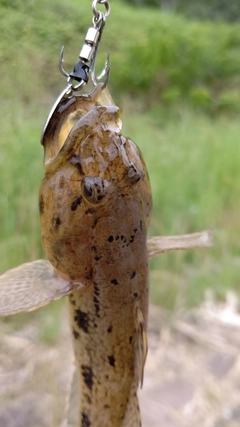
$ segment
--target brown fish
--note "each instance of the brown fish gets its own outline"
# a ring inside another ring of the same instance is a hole
[[[209,235],[198,233],[188,245],[189,236],[182,240],[177,237],[167,238],[151,238],[147,248],[147,230],[149,225],[152,202],[147,171],[139,149],[132,141],[121,134],[120,110],[114,105],[108,92],[98,85],[90,95],[64,97],[55,110],[45,130],[43,137],[45,174],[40,189],[39,204],[43,246],[49,261],[40,260],[25,264],[0,275],[0,315],[7,315],[32,310],[69,294],[70,322],[77,368],[76,379],[79,384],[79,407],[76,425],[83,427],[141,427],[141,422],[137,397],[137,387],[143,380],[143,372],[147,351],[146,331],[148,304],[148,258],[164,251],[189,247],[210,246]]]
[[[97,87],[91,96],[67,99],[60,104],[61,114],[55,113],[45,133],[43,141],[45,152],[45,175],[40,190],[40,215],[44,249],[49,260],[55,268],[58,275],[83,287],[82,291],[73,292],[70,297],[70,315],[77,369],[80,375],[80,425],[99,426],[128,426],[130,417],[133,426],[140,426],[140,421],[136,395],[138,383],[142,381],[143,368],[147,350],[145,332],[148,303],[148,272],[147,229],[149,224],[151,208],[151,193],[146,168],[139,150],[131,140],[122,136],[120,129],[119,109],[114,106],[101,106],[98,99],[101,94],[101,87]]]

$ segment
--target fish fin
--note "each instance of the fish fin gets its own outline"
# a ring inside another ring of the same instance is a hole
[[[149,237],[147,241],[147,246],[148,250],[149,258],[153,257],[157,255],[175,250],[186,250],[211,247],[212,245],[212,238],[210,230],[205,230],[205,231],[183,235],[175,236],[159,236]]]
[[[138,304],[136,304],[135,309],[135,314],[136,336],[136,342],[135,367],[135,371],[136,381],[138,385],[138,386],[142,387],[143,383],[144,371],[144,367],[147,355],[148,349],[147,333],[146,332],[144,318],[141,310]]]
[[[31,311],[36,309],[73,292],[80,284],[75,285],[74,283],[68,282],[56,276],[53,266],[46,260],[37,260],[32,262],[26,263],[5,272],[4,274],[0,275],[0,316],[5,316],[23,312]]]

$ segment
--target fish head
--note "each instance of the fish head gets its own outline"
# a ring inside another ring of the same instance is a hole
[[[96,225],[100,218],[106,218],[111,224],[111,217],[127,215],[127,199],[139,198],[145,207],[145,215],[149,217],[151,206],[151,194],[145,165],[138,147],[130,140],[122,136],[121,131],[120,109],[113,104],[108,95],[104,97],[98,86],[92,94],[79,96],[74,100],[70,98],[62,101],[50,121],[43,137],[43,143],[45,152],[44,161],[45,173],[40,190],[40,217],[43,245],[48,259],[57,270],[74,280],[78,280],[87,284],[91,282],[93,273],[93,252],[92,243]]]

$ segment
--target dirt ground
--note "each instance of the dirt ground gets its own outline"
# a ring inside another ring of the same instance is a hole
[[[180,313],[171,317],[160,309],[151,305],[149,327],[149,350],[145,373],[143,389],[139,391],[140,404],[142,415],[143,427],[240,427],[240,318],[237,299],[230,292],[224,305],[215,304],[210,295],[207,301],[199,308],[184,315]],[[0,338],[0,427],[59,427],[63,419],[66,397],[69,391],[71,377],[73,370],[73,356],[66,311],[64,311],[60,336],[56,344],[52,346],[43,343],[39,338],[39,321],[35,321],[16,331],[9,324],[1,323]]]

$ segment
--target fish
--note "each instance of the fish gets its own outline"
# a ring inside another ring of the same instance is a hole
[[[66,96],[57,105],[44,131],[41,142],[44,148],[44,165],[45,173],[39,190],[39,208],[43,247],[48,260],[36,260],[11,269],[0,276],[0,315],[5,316],[33,310],[68,295],[70,329],[72,336],[76,369],[73,382],[74,398],[78,407],[73,427],[142,427],[137,394],[143,383],[144,367],[147,355],[147,324],[149,300],[149,258],[170,250],[211,245],[208,232],[198,233],[193,237],[147,238],[152,208],[152,194],[147,170],[141,151],[134,142],[122,134],[121,110],[115,106],[108,90],[100,83],[88,94]],[[73,425],[69,419],[67,426]]]

